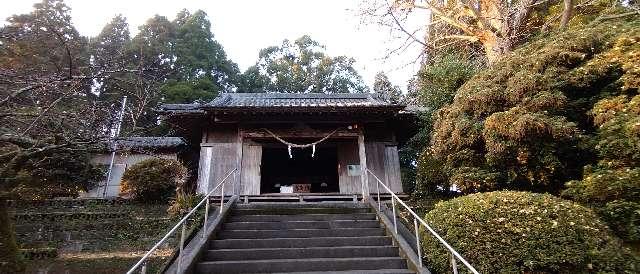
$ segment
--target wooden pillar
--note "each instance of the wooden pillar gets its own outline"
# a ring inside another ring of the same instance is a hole
[[[364,134],[362,130],[360,130],[359,133],[358,137],[359,155],[360,160],[361,178],[361,186],[362,190],[363,200],[366,200],[369,194],[368,185],[368,177],[366,154],[364,140]]]
[[[243,150],[243,143],[244,139],[242,136],[242,130],[240,125],[238,125],[237,144],[237,149],[236,153],[237,153],[236,167],[237,169],[234,175],[234,191],[233,195],[238,195],[241,193],[242,187],[241,178]]]

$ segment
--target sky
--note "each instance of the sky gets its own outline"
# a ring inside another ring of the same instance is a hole
[[[72,20],[75,26],[82,35],[95,37],[115,15],[122,14],[127,18],[132,36],[136,34],[140,25],[156,14],[166,16],[172,21],[179,10],[186,8],[191,11],[201,9],[207,13],[212,24],[212,30],[214,37],[223,47],[228,56],[237,63],[242,71],[255,63],[260,49],[270,46],[278,45],[285,39],[293,40],[308,33],[313,39],[326,46],[326,52],[332,56],[345,55],[356,59],[355,66],[367,84],[372,87],[375,74],[380,71],[385,72],[393,83],[406,90],[407,82],[417,72],[418,66],[413,60],[419,55],[420,48],[416,46],[406,50],[401,54],[386,58],[387,52],[398,43],[388,29],[374,24],[363,24],[357,13],[362,0],[198,0],[64,0],[71,9]],[[6,23],[5,19],[14,14],[29,13],[37,0],[1,0],[0,16],[2,24]]]

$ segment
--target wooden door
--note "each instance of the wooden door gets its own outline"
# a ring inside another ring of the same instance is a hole
[[[245,143],[243,145],[241,171],[241,195],[260,195],[261,168],[262,150],[262,146],[255,144],[249,144]]]

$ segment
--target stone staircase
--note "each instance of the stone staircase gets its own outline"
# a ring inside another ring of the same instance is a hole
[[[322,203],[280,203],[236,204],[231,210],[221,229],[210,239],[207,251],[203,252],[195,266],[195,273],[201,274],[210,273],[384,273],[416,273],[408,269],[407,261],[399,256],[398,247],[392,245],[392,239],[385,232],[372,210],[367,204],[348,202]]]

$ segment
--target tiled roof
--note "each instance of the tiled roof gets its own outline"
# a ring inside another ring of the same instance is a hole
[[[250,107],[257,107],[261,108],[268,107],[375,107],[394,106],[388,103],[372,94],[363,93],[345,94],[294,93],[224,93],[219,96],[209,103],[203,106],[212,108],[225,107]]]
[[[118,138],[117,143],[118,147],[123,148],[129,148],[133,149],[138,148],[159,149],[166,148],[173,148],[185,145],[185,141],[179,137],[123,137],[119,139]]]

